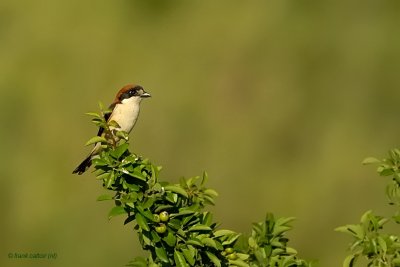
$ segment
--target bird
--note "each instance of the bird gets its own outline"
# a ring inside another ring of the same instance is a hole
[[[116,128],[117,129],[125,132],[130,133],[134,126],[138,118],[140,109],[140,105],[141,101],[145,98],[151,97],[151,95],[144,90],[142,86],[133,84],[129,84],[121,88],[118,92],[113,102],[109,107],[111,112],[105,114],[104,117],[107,122],[108,123],[112,121],[116,122],[116,126],[110,126],[110,129]],[[72,173],[75,174],[81,175],[91,166],[93,157],[100,153],[101,149],[101,143],[96,143],[94,147],[88,156],[76,167]],[[97,136],[105,136],[104,128],[100,127]]]

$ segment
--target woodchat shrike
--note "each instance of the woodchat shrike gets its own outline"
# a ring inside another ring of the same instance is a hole
[[[109,108],[111,112],[105,114],[105,120],[108,122],[114,121],[119,127],[110,126],[110,129],[115,129],[129,133],[130,133],[134,126],[138,118],[139,113],[140,109],[140,104],[142,99],[150,97],[150,94],[145,91],[140,85],[129,84],[120,89],[115,98],[113,103],[111,104]],[[91,152],[79,165],[73,172],[73,174],[77,173],[79,175],[83,174],[91,165],[93,157],[98,154],[101,150],[101,143],[96,143],[95,146]],[[104,128],[100,128],[98,132],[98,136],[105,136]]]

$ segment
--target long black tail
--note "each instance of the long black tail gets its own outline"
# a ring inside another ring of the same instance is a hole
[[[72,172],[73,174],[77,173],[79,175],[83,174],[91,165],[92,163],[92,157],[90,154],[86,159],[81,162],[83,163],[80,163],[78,167]]]

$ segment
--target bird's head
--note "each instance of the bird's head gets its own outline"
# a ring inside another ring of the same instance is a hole
[[[128,84],[121,89],[119,91],[117,94],[114,102],[117,103],[124,103],[130,101],[135,100],[135,102],[140,102],[143,98],[147,98],[151,96],[151,95],[144,90],[142,86],[132,84]]]

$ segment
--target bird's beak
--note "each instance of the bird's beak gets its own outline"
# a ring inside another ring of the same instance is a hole
[[[148,93],[146,92],[143,93],[143,95],[142,93],[140,97],[143,98],[147,98],[152,96]]]

